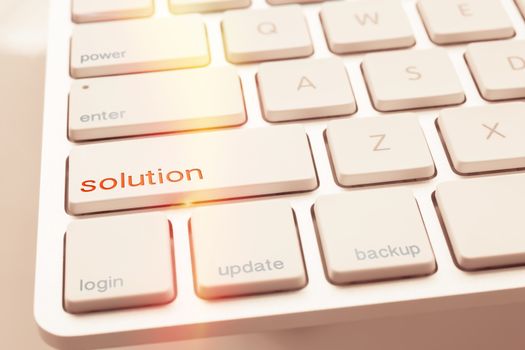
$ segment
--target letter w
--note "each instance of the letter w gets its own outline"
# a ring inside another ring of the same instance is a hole
[[[366,25],[368,21],[372,22],[372,23],[377,25],[379,22],[379,16],[378,12],[375,12],[373,16],[367,13],[361,14],[362,15],[356,14],[355,13],[355,17],[359,24],[362,26]]]

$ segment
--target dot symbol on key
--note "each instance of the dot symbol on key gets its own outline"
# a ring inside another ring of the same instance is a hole
[[[385,147],[381,147],[382,144],[386,136],[386,134],[378,134],[374,135],[369,135],[370,138],[376,138],[378,139],[373,149],[374,152],[380,151],[384,151],[391,150],[391,148]]]
[[[498,135],[503,138],[506,138],[506,136],[497,130],[496,129],[498,128],[499,124],[499,122],[498,122],[494,124],[493,127],[488,126],[485,124],[483,124],[481,125],[489,130],[489,134],[487,135],[486,140],[489,140],[492,136],[493,134]]]
[[[304,88],[313,88],[314,90],[317,89],[313,82],[307,77],[306,76],[302,76],[297,87],[297,91],[299,91],[303,89]]]
[[[509,64],[513,70],[521,70],[525,69],[525,59],[521,57],[517,56],[508,56],[507,59]]]
[[[277,34],[277,28],[275,24],[276,23],[270,22],[261,22],[263,23],[259,23],[257,27],[258,32],[264,35],[275,34]]]
[[[84,85],[83,84],[82,89],[85,90],[89,89],[89,85]]]

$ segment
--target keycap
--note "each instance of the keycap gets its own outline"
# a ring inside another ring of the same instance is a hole
[[[298,5],[286,5],[280,7],[252,10],[233,10],[225,12],[222,27],[226,57],[231,63],[240,63],[310,56],[314,51],[306,21]]]
[[[525,242],[523,212],[523,200],[525,196],[525,173],[508,175],[478,178],[440,183],[437,187],[435,197],[456,262],[461,269],[468,270],[473,270],[511,265],[525,264]]]
[[[295,124],[271,127],[210,132],[81,145],[74,147],[70,153],[68,165],[68,192],[67,207],[70,213],[76,214],[166,205],[184,204],[189,205],[196,202],[312,190],[317,187],[317,179],[307,136],[303,127]]]
[[[338,58],[327,58],[325,59],[305,59],[265,63],[261,64],[257,75],[257,79],[264,117],[268,120],[273,122],[302,119],[353,114],[358,110],[345,66],[342,60]]]
[[[463,42],[509,38],[515,34],[511,21],[502,5],[500,0],[485,0],[481,1],[471,0],[419,0],[417,6],[431,40],[438,44],[449,44]]]
[[[300,243],[292,209],[286,201],[273,201],[236,204],[197,208],[191,216],[190,231],[193,267],[196,293],[202,298],[209,299],[304,288],[307,282]]]
[[[246,119],[242,90],[238,75],[233,67],[216,67],[144,74],[74,80],[70,93],[69,114],[69,138],[75,141],[189,130],[230,126],[242,124]]]
[[[416,115],[408,113],[381,117],[356,118],[332,121],[328,124],[326,132],[327,145],[330,153],[337,182],[343,186],[352,186],[428,178],[432,177],[435,172],[434,164],[424,135]]]
[[[525,18],[525,0],[515,0],[516,4],[520,10],[524,18]]]
[[[446,109],[441,111],[438,121],[439,128],[454,168],[457,172],[463,174],[521,168],[525,168],[525,140],[523,136],[525,132],[525,103],[521,102],[509,103],[476,107]]]
[[[366,82],[375,108],[381,111],[389,111],[450,105],[463,103],[465,99],[463,89],[451,61],[444,49],[426,49],[424,50],[413,50],[376,53],[366,55],[363,60],[362,67]]]
[[[133,18],[146,17],[153,15],[154,11],[154,5],[152,0],[128,0],[124,1],[120,0],[72,0],[72,18],[74,22],[79,23],[116,20]]]
[[[187,13],[196,12],[206,12],[223,11],[229,9],[249,7],[251,4],[251,0],[168,0],[170,10],[175,14]]]
[[[415,45],[415,39],[409,22],[400,2],[388,0],[378,1],[360,1],[356,2],[340,1],[324,3],[320,12],[322,23],[330,50],[337,54],[408,47]]]
[[[205,26],[199,15],[183,15],[183,16],[113,22],[94,23],[74,27],[71,44],[71,75],[76,78],[99,76],[194,67],[207,65],[210,61]]]
[[[168,303],[175,298],[175,288],[174,271],[169,222],[163,214],[157,213],[127,215],[104,217],[72,221],[67,229],[65,244],[64,305],[67,312],[80,313],[92,311],[133,307]]]
[[[505,41],[474,44],[468,45],[465,57],[481,94],[486,100],[501,100],[517,98],[525,98],[525,40],[514,40],[510,41]]]
[[[436,269],[435,259],[415,198],[408,188],[386,188],[384,189],[364,190],[321,196],[314,205],[315,220],[327,277],[333,284],[342,284],[427,275],[432,274]]]

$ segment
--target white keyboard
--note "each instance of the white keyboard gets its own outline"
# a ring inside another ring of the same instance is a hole
[[[525,301],[525,103],[525,0],[373,0],[315,2],[308,0],[51,0],[43,140],[34,315],[48,344],[65,349],[101,348],[294,327]]]

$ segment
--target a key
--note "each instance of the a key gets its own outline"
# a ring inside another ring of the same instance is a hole
[[[326,132],[327,145],[329,149],[337,182],[343,186],[352,186],[428,178],[432,177],[435,172],[434,164],[424,135],[416,115],[407,113],[383,117],[348,119],[329,122]]]
[[[79,78],[140,72],[194,67],[207,65],[210,61],[205,26],[199,15],[184,15],[182,16],[161,18],[87,24],[74,27],[71,45],[71,65],[70,69],[72,77]]]
[[[315,218],[319,240],[323,254],[326,274],[329,280],[335,284],[342,284],[426,275],[432,274],[436,269],[436,265],[433,252],[427,236],[426,230],[420,215],[417,203],[410,190],[403,188],[364,190],[319,197],[314,206]]]
[[[190,231],[193,267],[196,291],[199,296],[206,299],[297,289],[304,287],[307,281],[297,229],[295,224],[293,212],[289,204],[282,201],[248,203],[198,208],[193,212],[190,223]]]
[[[411,50],[369,54],[365,56],[362,66],[363,71],[375,108],[381,111],[389,111],[450,105],[463,103],[465,99],[463,89],[451,61],[444,49],[427,49],[425,50]]]
[[[472,44],[467,47],[465,57],[481,94],[486,100],[501,100],[519,98],[525,98],[525,40],[514,40],[510,41],[504,41],[485,43]]]
[[[525,103],[521,102],[474,107],[446,109],[441,111],[438,121],[439,128],[455,170],[459,173],[472,173],[521,168],[525,168],[525,140],[523,136],[525,132]]]
[[[71,222],[67,230],[65,244],[64,305],[67,312],[76,313],[168,303],[175,298],[175,288],[174,271],[169,222],[162,213],[147,213],[80,220]]]
[[[74,214],[175,204],[187,204],[204,201],[312,190],[317,187],[317,179],[307,136],[303,128],[297,124],[265,128],[222,131],[150,138],[77,146],[70,153],[68,169],[68,193],[67,206],[69,211]]]
[[[257,79],[264,117],[271,122],[352,114],[356,112],[357,108],[352,89],[343,61],[338,58],[327,58],[325,59],[307,59],[279,62],[263,63],[259,68]]]
[[[223,11],[229,9],[249,7],[251,4],[251,0],[168,0],[170,9],[174,14],[188,13],[195,12],[204,12]]]
[[[287,5],[285,6],[265,9],[249,10],[237,10],[227,11],[224,15],[222,26],[226,56],[228,60],[234,63],[239,63],[310,56],[313,52],[313,47],[305,18],[298,5]]]
[[[152,16],[154,9],[153,0],[128,0],[124,1],[120,0],[72,0],[72,18],[74,22],[79,23],[115,20],[144,17]]]
[[[449,44],[463,42],[509,38],[515,34],[512,24],[502,5],[500,0],[420,0],[417,4],[419,11],[431,40],[438,44]]]
[[[516,1],[516,5],[517,5],[521,12],[523,17],[525,18],[525,0],[514,0]]]
[[[323,4],[320,14],[329,47],[332,52],[340,54],[345,53],[409,47],[415,45],[415,39],[406,15],[400,2],[387,0],[369,1],[349,2],[345,1],[329,2]]]
[[[437,203],[455,259],[460,268],[467,270],[500,267],[510,265],[525,264],[525,223],[523,219],[523,200],[525,196],[525,173],[447,182],[438,184],[435,194]]]
[[[74,81],[70,92],[69,115],[69,138],[75,141],[146,134],[230,126],[242,124],[246,119],[242,90],[239,78],[233,67],[208,68],[111,77],[97,78]]]

